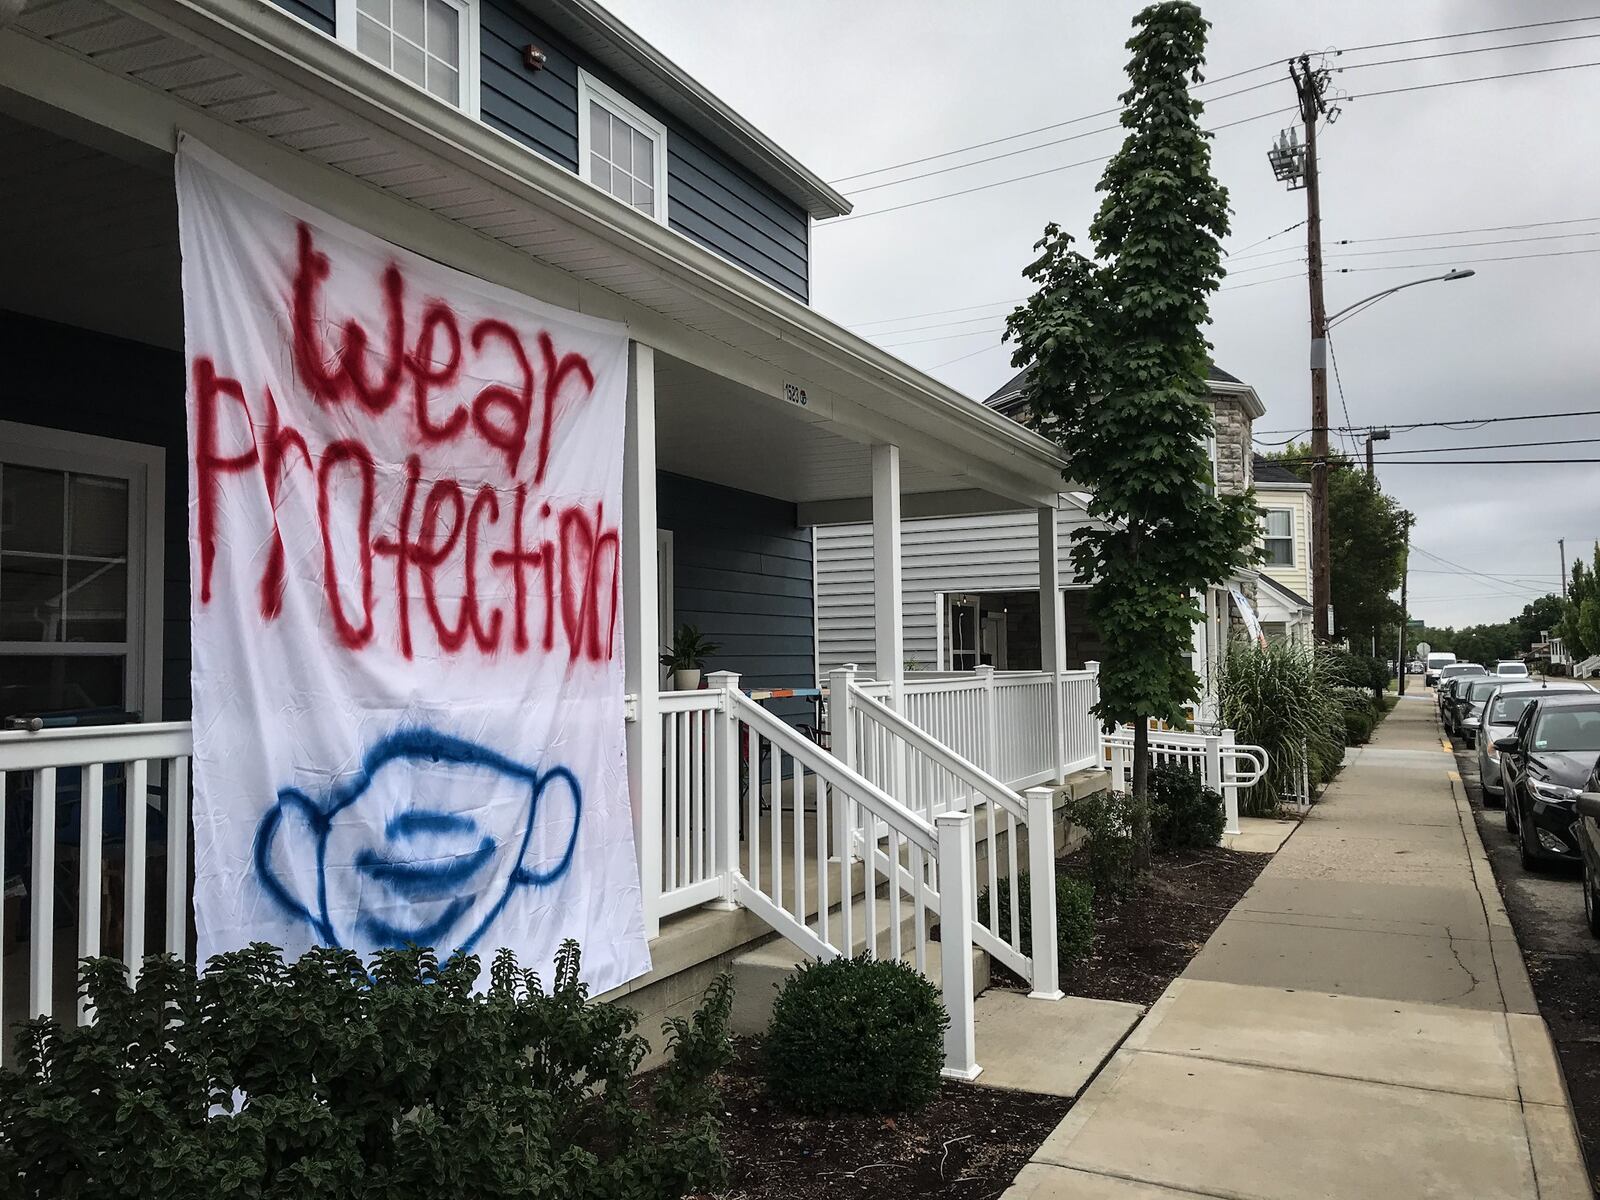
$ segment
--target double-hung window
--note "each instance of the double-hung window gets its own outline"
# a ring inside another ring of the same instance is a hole
[[[579,171],[588,182],[650,217],[665,223],[667,178],[666,127],[588,74],[580,71],[578,91],[579,111]]]
[[[476,116],[478,105],[476,82],[477,30],[474,0],[338,0],[335,29],[338,39],[352,46],[361,54],[445,102]]]
[[[0,718],[101,709],[138,711],[147,719],[159,718],[160,694],[162,451],[154,448],[0,421]]]
[[[1295,565],[1293,530],[1293,510],[1285,508],[1271,508],[1263,510],[1264,543],[1266,552],[1265,564],[1269,566],[1291,567]]]

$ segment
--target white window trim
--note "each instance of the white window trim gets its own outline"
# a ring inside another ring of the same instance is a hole
[[[1272,569],[1292,569],[1297,567],[1299,558],[1297,551],[1295,533],[1297,523],[1295,509],[1291,507],[1275,506],[1264,506],[1262,510],[1262,532],[1263,546],[1268,541],[1280,542],[1287,541],[1289,545],[1289,561],[1281,563],[1263,563],[1262,566]],[[1268,528],[1267,513],[1280,512],[1288,515],[1289,531],[1286,535],[1271,535]]]
[[[656,139],[657,151],[654,157],[654,191],[657,209],[652,218],[665,226],[668,222],[667,162],[668,150],[667,130],[661,122],[585,71],[580,69],[578,75],[578,176],[587,184],[619,204],[623,202],[591,180],[587,170],[591,148],[590,125],[588,114],[590,102],[597,102],[623,119],[637,126]],[[629,203],[628,208],[640,212]]]
[[[480,17],[477,0],[445,0],[462,12],[462,26],[460,44],[463,61],[458,64],[462,104],[452,105],[364,55],[357,48],[357,0],[335,0],[335,40],[346,46],[363,61],[379,69],[384,70],[414,87],[418,93],[437,103],[477,120],[481,115],[480,58]]]
[[[16,465],[96,474],[126,479],[129,484],[128,626],[125,701],[147,721],[161,720],[164,563],[164,451],[160,447],[0,420],[0,459]],[[0,641],[0,654],[61,655],[108,653],[122,643],[49,643]]]

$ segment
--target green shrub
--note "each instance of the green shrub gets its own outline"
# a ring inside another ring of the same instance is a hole
[[[1055,875],[1058,942],[1058,966],[1064,970],[1087,954],[1092,944],[1094,924],[1092,886],[1058,870]],[[1019,872],[1017,879],[1018,921],[1022,953],[1032,955],[1031,904],[1031,885],[1029,872]],[[997,917],[999,937],[1008,943],[1011,939],[1010,890],[1001,884]],[[990,891],[986,886],[979,894],[977,908],[979,922],[988,926],[990,919]]]
[[[1106,791],[1079,797],[1069,803],[1067,810],[1070,821],[1085,832],[1082,853],[1094,894],[1103,897],[1114,897],[1124,894],[1137,878],[1135,833],[1137,800],[1129,793]]]
[[[1375,723],[1369,711],[1355,709],[1345,709],[1344,714],[1346,746],[1358,746],[1366,744],[1370,739]]]
[[[1241,795],[1241,810],[1247,815],[1272,815],[1285,795],[1297,792],[1303,768],[1315,784],[1330,781],[1342,763],[1346,737],[1343,706],[1335,691],[1345,686],[1342,661],[1327,649],[1275,638],[1265,646],[1245,638],[1235,638],[1218,665],[1214,682],[1221,725],[1235,730],[1237,742],[1262,746],[1270,758],[1267,776]]]
[[[1158,851],[1186,848],[1214,847],[1220,843],[1225,825],[1225,808],[1222,795],[1204,785],[1200,777],[1194,772],[1179,766],[1166,765],[1153,768],[1150,774],[1152,845]]]
[[[937,1092],[944,1060],[943,1037],[950,1020],[933,984],[908,964],[864,955],[805,965],[778,992],[762,1049],[768,1089],[779,1102],[802,1113],[915,1111],[928,1103]]]
[[[134,990],[120,961],[85,959],[79,978],[97,1019],[81,1028],[38,1019],[21,1028],[14,1067],[0,1073],[0,1175],[7,1197],[158,1197],[181,1200],[236,1196],[260,1200],[360,1200],[404,1196],[675,1198],[720,1186],[726,1175],[709,1077],[731,1057],[726,1031],[732,996],[729,977],[717,979],[694,1018],[667,1023],[672,1056],[647,1098],[632,1095],[633,1075],[648,1049],[630,1009],[590,1001],[579,976],[579,948],[569,941],[558,954],[552,991],[505,950],[495,957],[486,993],[474,993],[479,961],[458,954],[442,964],[427,950],[381,951],[366,968],[352,952],[317,948],[291,964],[265,944],[216,957],[197,979],[194,967],[167,956],[147,958]]]

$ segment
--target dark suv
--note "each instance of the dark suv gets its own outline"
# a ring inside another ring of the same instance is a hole
[[[1577,816],[1576,801],[1600,759],[1600,694],[1554,693],[1537,698],[1526,707],[1512,734],[1497,741],[1504,789],[1507,828],[1516,834],[1523,865],[1532,869],[1548,861],[1579,861],[1580,855],[1574,824]]]

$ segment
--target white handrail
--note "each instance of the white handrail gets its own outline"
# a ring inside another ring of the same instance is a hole
[[[852,796],[879,820],[891,825],[925,851],[934,852],[937,848],[937,836],[934,825],[909,809],[851,767],[823,751],[792,727],[776,718],[764,708],[739,692],[730,692],[734,710],[743,722],[778,746],[816,774],[841,782]]]
[[[1023,798],[1007,785],[938,740],[853,683],[851,699],[876,722],[889,728],[895,735],[935,761],[940,767],[961,778],[971,786],[983,792],[986,797],[1008,809],[1019,819],[1026,820],[1027,810]]]

